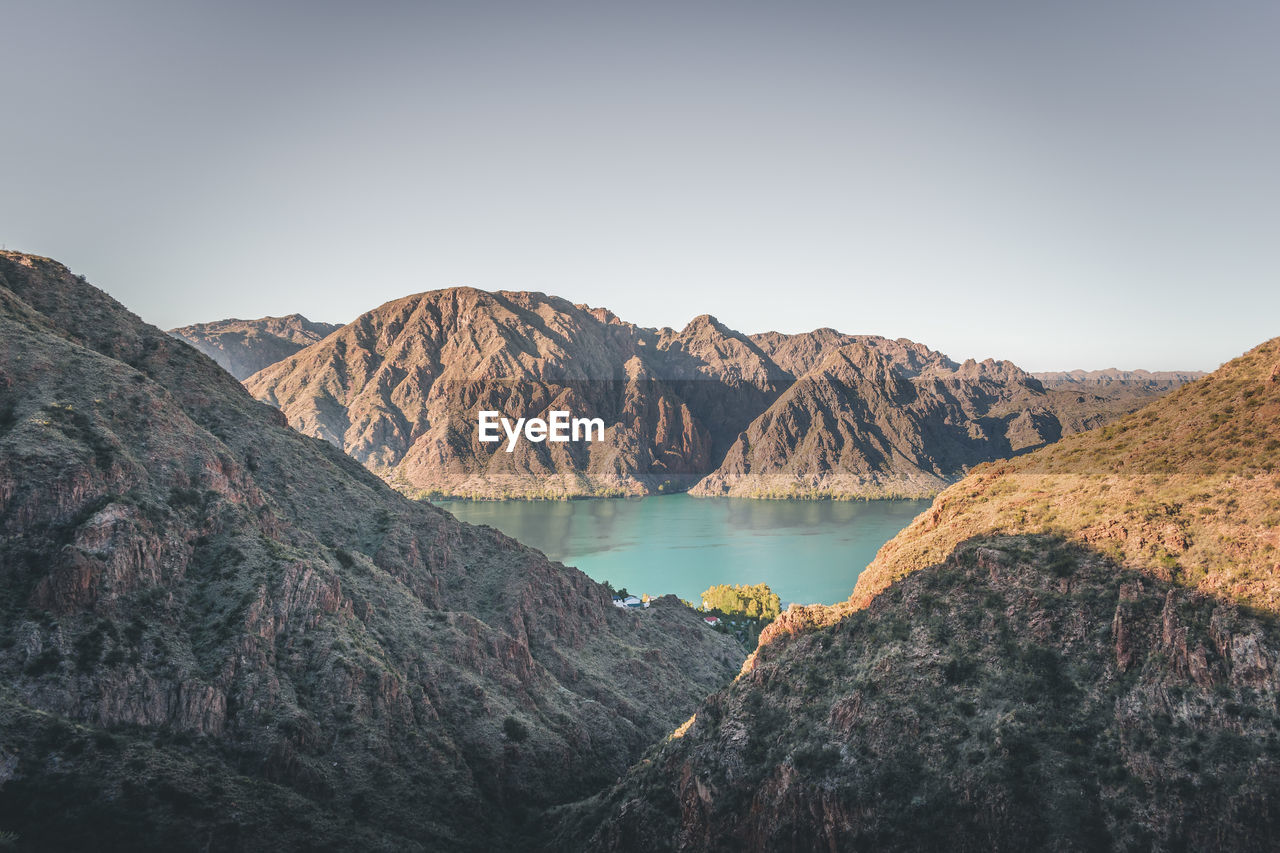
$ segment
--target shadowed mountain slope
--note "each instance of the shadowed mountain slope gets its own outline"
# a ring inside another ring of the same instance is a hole
[[[51,260],[8,252],[0,254],[0,828],[29,849],[524,849],[530,820],[539,810],[602,788],[738,668],[735,646],[670,597],[641,613],[618,611],[604,587],[489,528],[466,526],[439,509],[405,500],[330,444],[300,436],[205,356],[143,322]]]
[[[1271,849],[1280,821],[1280,597],[1280,344],[1278,338],[1123,420],[1008,462],[983,466],[939,496],[931,508],[883,548],[844,606],[792,608],[763,633],[759,648],[734,685],[709,697],[690,722],[638,764],[613,791],[557,811],[549,827],[560,846],[605,850],[972,850]]]

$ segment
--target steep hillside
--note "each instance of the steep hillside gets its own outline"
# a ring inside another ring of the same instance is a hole
[[[739,667],[733,645],[670,597],[641,613],[618,611],[603,587],[488,528],[470,527],[427,505],[406,501],[332,446],[297,434],[204,355],[156,330],[47,259],[5,252],[0,259],[0,822],[26,849],[524,849],[530,817],[547,806],[582,796],[606,784]]]
[[[210,357],[238,380],[243,380],[262,369],[281,360],[322,339],[340,327],[334,324],[314,322],[299,314],[293,314],[283,317],[266,317],[255,320],[232,319],[192,325],[169,330],[169,334],[190,344]]]
[[[1280,399],[1280,338],[1259,346],[1205,378],[1185,386],[1157,402],[1102,429],[1073,436],[1035,454],[983,468],[939,496],[932,508],[886,546],[859,580],[853,599],[863,602],[897,577],[940,560],[961,541],[990,533],[1054,532],[1095,548],[1158,577],[1272,611],[1280,610]]]
[[[1110,427],[1072,437],[1019,459],[982,467],[938,497],[933,507],[882,549],[845,606],[791,608],[762,635],[760,648],[734,685],[711,696],[693,717],[610,792],[559,810],[548,826],[560,847],[604,850],[1119,850],[1272,849],[1280,820],[1280,626],[1277,616],[1280,556],[1280,344],[1278,338]]]
[[[761,648],[751,671],[703,704],[693,721],[640,763],[609,793],[558,812],[553,849],[632,851],[995,850],[1272,850],[1280,819],[1279,628],[1270,618],[1247,617],[1227,603],[1120,570],[1103,558],[1045,537],[1009,537],[962,548],[937,567],[913,574],[835,625]]]
[[[246,384],[255,396],[280,408],[295,428],[339,446],[404,493],[414,496],[535,497],[648,494],[696,487],[693,494],[837,496],[935,493],[976,463],[1008,455],[1113,418],[1140,405],[1136,399],[1118,403],[1099,391],[1051,393],[1006,361],[958,364],[918,343],[820,330],[803,335],[742,335],[704,314],[680,330],[639,328],[608,313],[539,293],[482,291],[459,287],[412,296],[377,307],[335,334],[251,377]],[[605,421],[603,441],[554,444],[519,441],[511,454],[500,444],[479,442],[478,412],[495,410],[510,418],[546,418],[552,409]],[[877,386],[826,363],[846,347],[860,347],[887,365]],[[785,425],[805,419],[813,422],[811,446],[803,446]],[[888,385],[890,381],[920,390],[909,400]]]

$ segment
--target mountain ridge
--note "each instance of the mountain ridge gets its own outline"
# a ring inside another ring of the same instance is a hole
[[[322,339],[337,329],[340,325],[312,321],[300,314],[296,313],[278,317],[265,317],[252,320],[229,319],[208,323],[199,323],[168,330],[169,334],[190,344],[213,359],[237,379],[242,381],[262,369]]]
[[[604,309],[579,305],[539,292],[451,288],[403,297],[373,309],[325,339],[248,377],[245,384],[257,398],[281,408],[295,428],[341,447],[404,493],[418,497],[556,497],[641,495],[672,491],[752,497],[837,497],[930,496],[980,462],[1015,453],[1113,418],[1168,388],[1116,385],[1052,391],[1008,361],[956,362],[919,343],[821,329],[798,335],[743,335],[704,313],[679,330],[638,328]],[[934,440],[952,429],[972,434],[968,454],[932,448],[903,455],[901,464],[877,466],[866,446],[807,457],[775,436],[764,439],[773,450],[761,459],[739,446],[789,416],[773,410],[794,386],[830,386],[800,407],[828,407],[831,422],[859,428],[849,413],[884,403],[883,389],[865,380],[836,388],[837,378],[814,370],[834,351],[855,344],[880,354],[889,366],[879,384],[898,376],[930,391],[933,413],[920,422],[891,418],[909,431],[885,440],[902,447]],[[553,407],[606,421],[605,440],[591,446],[521,444],[509,455],[477,441],[477,412],[496,410],[509,417],[545,417]]]
[[[1103,385],[1118,382],[1153,384],[1169,383],[1177,385],[1196,380],[1208,374],[1203,371],[1150,371],[1143,369],[1128,370],[1112,368],[1097,370],[1048,371],[1032,373],[1035,377],[1046,383],[1074,383]]]

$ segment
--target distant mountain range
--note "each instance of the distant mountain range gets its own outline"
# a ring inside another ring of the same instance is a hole
[[[297,317],[205,324],[172,331],[224,364],[233,356],[241,374],[247,366],[271,362],[244,381],[254,396],[281,409],[296,429],[336,445],[411,496],[546,497],[638,495],[687,490],[698,496],[837,498],[932,495],[981,462],[1012,456],[1126,414],[1190,378],[1191,374],[1054,375],[1043,382],[1007,361],[957,362],[917,342],[819,329],[806,334],[742,334],[703,314],[681,330],[639,328],[604,310],[533,292],[494,292],[457,288],[414,295],[385,304],[315,341],[328,328]],[[544,417],[554,408],[605,420],[605,439],[591,444],[519,444],[512,454],[477,439],[478,412],[496,410],[510,417]]]
[[[1122,370],[1111,368],[1091,371],[1080,370],[1049,372],[1039,372],[1031,374],[1047,386],[1076,385],[1098,385],[1103,386],[1121,383],[1135,385],[1143,385],[1160,389],[1168,389],[1201,378],[1207,374],[1201,371],[1164,371],[1152,372],[1144,370]]]
[[[341,326],[311,321],[297,313],[282,317],[267,317],[254,320],[231,319],[208,323],[201,323],[169,330],[169,334],[189,343],[212,358],[237,379],[242,381],[262,369],[283,359],[320,340]]]

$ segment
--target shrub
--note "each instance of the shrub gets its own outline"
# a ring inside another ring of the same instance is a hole
[[[55,648],[47,648],[28,662],[25,670],[28,675],[38,676],[59,670],[62,660],[62,656],[59,650]]]
[[[513,716],[508,716],[504,719],[502,728],[504,735],[510,740],[514,742],[523,742],[528,738],[529,732],[527,728],[520,720]]]
[[[718,611],[731,616],[740,615],[748,618],[769,621],[777,618],[781,610],[779,596],[770,589],[766,583],[754,585],[718,585],[710,587],[701,595],[705,609]]]

